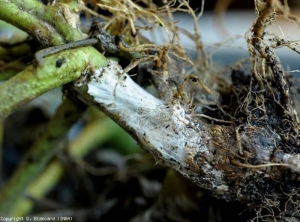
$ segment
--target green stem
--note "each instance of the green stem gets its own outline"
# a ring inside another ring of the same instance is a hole
[[[106,58],[92,47],[85,47],[81,48],[64,51],[45,58],[45,61],[42,67],[36,67],[32,65],[27,68],[1,85],[0,86],[0,117],[4,118],[5,117],[16,110],[16,109],[42,94],[54,88],[75,80],[79,78],[81,74],[89,68],[97,68],[105,66],[107,63]],[[57,67],[57,61],[63,62],[61,66]]]
[[[117,139],[119,143],[126,144],[129,146],[123,146],[123,153],[136,153],[138,148],[127,142],[130,141],[130,136],[121,128],[117,124],[107,117],[98,114],[98,110],[92,111],[94,109],[89,109],[90,112],[88,112],[84,115],[88,115],[89,122],[82,130],[78,136],[72,140],[68,146],[68,152],[70,156],[76,158],[74,159],[79,159],[91,152],[94,149],[100,146],[105,142]],[[25,194],[37,200],[41,200],[59,181],[63,175],[64,171],[64,164],[56,159],[54,159],[47,167],[42,174],[37,177],[33,182],[29,184]],[[31,200],[27,198],[20,198],[13,206],[11,215],[17,217],[23,217],[29,214],[35,203]],[[91,116],[91,112],[97,112],[97,116]]]
[[[83,129],[79,136],[77,137],[70,143],[69,150],[70,155],[76,158],[80,158],[85,155],[98,145],[110,138],[112,133],[113,135],[114,130],[106,130],[107,128],[111,128],[111,120],[107,118],[105,119],[102,118],[93,122]],[[53,160],[47,167],[39,177],[30,184],[26,190],[26,194],[34,198],[39,199],[43,197],[55,186],[62,176],[64,172],[64,165],[57,160]],[[34,204],[31,200],[25,198],[21,199],[21,197],[16,203],[13,208],[12,215],[18,217],[22,216],[26,216],[30,211]]]
[[[78,21],[76,20],[78,15],[71,11],[67,5],[62,3],[57,4],[53,6],[47,6],[43,4],[39,1],[34,0],[29,0],[25,1],[21,0],[0,0],[0,19],[12,24],[33,36],[37,38],[41,42],[46,45],[58,45],[82,39],[83,35],[80,31],[78,27]]]
[[[69,99],[66,99],[61,106],[60,106],[50,122],[49,123],[45,132],[41,138],[34,144],[21,164],[18,169],[6,184],[1,191],[0,196],[0,215],[10,215],[15,202],[19,200],[23,195],[29,183],[33,181],[38,174],[43,171],[43,170],[50,159],[54,154],[59,144],[65,136],[68,131],[73,124],[80,118],[82,112],[79,108],[79,106]]]
[[[92,47],[84,47],[63,51],[46,57],[42,66],[37,66],[31,65],[21,72],[4,83],[0,85],[0,117],[5,117],[24,104],[44,93],[49,90],[75,80],[79,78],[81,74],[91,69],[97,69],[107,64],[107,59]],[[58,45],[82,39],[84,35],[78,30],[77,14],[71,12],[66,4],[58,3],[53,6],[46,6],[35,0],[0,0],[0,19],[12,24],[35,37],[41,42],[46,45]],[[82,115],[77,105],[67,98],[49,123],[44,135],[35,143],[15,173],[1,191],[0,196],[0,216],[11,215],[16,201],[23,197],[25,191],[28,186],[43,170],[67,132],[70,128],[78,119]]]

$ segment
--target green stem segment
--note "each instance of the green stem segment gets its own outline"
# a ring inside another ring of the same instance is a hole
[[[36,67],[32,65],[4,83],[0,87],[0,117],[4,118],[21,106],[49,90],[75,80],[80,76],[81,72],[85,72],[87,67],[94,68],[105,66],[107,63],[105,57],[91,47],[69,50],[50,56],[45,59],[45,63]],[[22,1],[24,0],[0,0],[0,19],[10,23],[38,38],[42,43],[50,45],[58,45],[82,39],[83,37],[82,33],[77,29],[76,14],[72,12],[66,4],[62,3],[58,3],[53,6],[47,6],[38,1],[34,0]]]
[[[42,67],[32,65],[27,68],[1,85],[0,86],[0,117],[4,118],[21,106],[49,90],[78,79],[83,72],[90,68],[94,68],[94,69],[105,66],[107,63],[107,59],[92,47],[86,47],[64,51],[46,58]]]
[[[42,65],[37,66],[31,65],[21,72],[4,83],[0,85],[0,119],[5,117],[15,111],[16,109],[49,90],[78,79],[82,73],[108,65],[105,57],[92,47],[86,47],[63,51],[47,57]],[[46,165],[54,154],[59,144],[63,139],[70,128],[80,117],[82,113],[78,105],[73,102],[69,99],[66,99],[53,117],[43,135],[32,147],[17,170],[2,190],[0,194],[0,216],[10,216],[17,201],[23,197],[27,187],[44,169]],[[78,26],[77,15],[70,10],[66,4],[62,3],[58,3],[53,6],[47,6],[36,0],[0,0],[0,19],[12,24],[35,37],[41,42],[46,45],[58,45],[79,40],[83,38],[83,34],[77,29]]]
[[[43,170],[50,159],[53,156],[58,145],[63,139],[70,128],[78,119],[81,116],[82,110],[79,109],[79,106],[69,99],[66,99],[56,112],[52,119],[49,123],[45,133],[43,135],[33,146],[26,156],[16,172],[6,185],[1,191],[0,198],[0,215],[4,216],[8,216],[11,214],[11,210],[17,200],[24,196],[23,195],[29,183]]]
[[[82,39],[83,35],[78,28],[77,14],[73,13],[66,4],[58,3],[53,6],[47,6],[43,4],[39,1],[33,0],[29,0],[25,1],[21,0],[0,0],[0,19],[9,23],[10,23],[26,32],[35,37],[41,42],[46,45],[59,45],[68,42],[76,41]]]
[[[68,152],[72,157],[77,158],[81,158],[84,156],[94,148],[100,144],[110,139],[112,135],[120,132],[114,128],[119,129],[116,124],[112,123],[112,120],[105,118],[100,118],[102,119],[95,120],[82,130],[82,132],[69,144],[68,148]],[[35,179],[28,187],[26,190],[26,194],[36,199],[41,199],[58,183],[64,172],[64,165],[55,159],[50,163],[40,176]],[[35,204],[30,200],[25,198],[19,198],[17,202],[14,205],[11,215],[18,217],[26,216],[30,211]],[[105,130],[109,128],[112,130]]]

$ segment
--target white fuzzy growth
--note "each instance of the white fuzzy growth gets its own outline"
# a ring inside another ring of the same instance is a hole
[[[117,117],[116,121],[125,128],[130,130],[133,135],[137,138],[142,147],[152,153],[156,160],[179,170],[184,174],[184,168],[188,167],[187,159],[191,159],[195,153],[200,147],[201,139],[198,132],[189,119],[189,117],[181,106],[175,102],[169,105],[154,97],[136,84],[131,79],[127,74],[123,74],[123,71],[116,62],[110,61],[107,67],[97,70],[95,76],[88,84],[88,92],[101,107],[105,107],[105,111],[113,117]]]
[[[288,154],[284,154],[282,158],[282,162],[289,165],[287,166],[289,167],[296,172],[300,173],[300,154],[296,154],[292,155]]]
[[[106,106],[115,103],[119,108],[123,108],[127,109],[132,105],[136,107],[139,107],[147,102],[147,107],[155,109],[160,105],[162,105],[161,101],[152,96],[133,82],[129,76],[125,72],[123,75],[123,71],[116,61],[109,61],[109,66],[96,70],[95,71],[95,77],[88,85],[88,93],[94,97],[95,101]],[[118,102],[115,101],[118,100]]]

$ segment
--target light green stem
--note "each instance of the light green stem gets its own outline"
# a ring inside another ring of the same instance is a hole
[[[74,140],[72,140],[68,147],[68,152],[70,156],[76,158],[81,158],[89,153],[94,148],[99,147],[103,143],[114,138],[118,138],[118,142],[125,144],[128,144],[124,147],[123,153],[137,153],[138,147],[130,144],[130,136],[121,128],[117,124],[107,117],[102,116],[94,118],[81,132]],[[29,196],[38,200],[40,200],[56,185],[63,175],[64,171],[64,165],[56,159],[49,164],[42,174],[37,177],[33,182],[29,184],[25,192]],[[20,198],[14,205],[12,208],[11,215],[17,217],[23,217],[29,214],[34,205],[33,201],[27,198]]]
[[[70,145],[68,151],[70,155],[76,158],[80,158],[92,150],[91,149],[105,141],[110,138],[115,131],[112,129],[116,128],[116,124],[112,125],[112,122],[109,118],[97,120],[85,127],[78,137],[75,138]],[[64,165],[57,160],[53,160],[47,167],[39,177],[31,183],[25,193],[36,199],[40,199],[55,186],[60,179],[64,172]],[[18,217],[22,216],[26,216],[34,205],[34,204],[31,200],[24,198],[20,198],[13,207],[12,215]],[[110,130],[105,130],[108,128],[113,128]]]
[[[41,138],[33,145],[14,174],[1,190],[0,197],[0,216],[10,215],[12,208],[17,200],[23,197],[23,195],[29,183],[33,181],[35,178],[44,168],[57,149],[59,142],[61,142],[70,128],[78,119],[81,116],[82,110],[79,109],[79,106],[69,99],[65,99],[62,105],[60,106],[50,122],[49,123],[45,132]]]
[[[108,64],[106,58],[92,47],[83,47],[70,50],[63,51],[51,56],[46,56],[43,65],[36,66],[31,65],[21,72],[4,83],[0,85],[0,117],[4,118],[21,106],[51,89],[78,79],[82,73],[92,69],[97,69]],[[44,169],[46,165],[53,156],[56,149],[70,128],[78,119],[82,115],[77,105],[70,100],[66,99],[53,117],[43,135],[33,146],[17,170],[0,192],[0,216],[11,215],[17,201],[21,199],[28,186]],[[72,23],[72,19],[77,15],[72,13],[66,4],[59,3],[54,6],[45,6],[41,2],[34,0],[0,0],[0,19],[12,24],[35,37],[41,42],[46,45],[58,45],[82,39],[85,36],[77,29],[78,23]]]
[[[71,15],[73,13],[66,4],[60,3],[53,6],[47,6],[39,1],[35,0],[0,0],[0,19],[9,23],[17,27],[35,37],[41,42],[46,45],[58,45],[82,39],[83,35],[77,27],[72,27],[70,23],[76,24],[77,23],[71,20],[76,19],[76,14]]]
[[[79,78],[82,72],[89,68],[97,68],[105,66],[107,63],[107,59],[92,47],[85,47],[76,49],[64,51],[54,55],[45,58],[45,62],[42,67],[32,65],[27,68],[1,85],[0,86],[0,117],[4,118],[21,106],[42,94],[54,88],[75,80]],[[57,68],[57,61],[63,62],[61,66]]]

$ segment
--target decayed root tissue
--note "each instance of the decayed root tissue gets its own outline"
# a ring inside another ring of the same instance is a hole
[[[128,53],[139,53],[140,57],[123,70],[116,62],[110,61],[107,67],[89,72],[82,79],[77,81],[74,88],[81,94],[84,101],[97,106],[126,130],[137,140],[141,147],[153,155],[157,163],[173,168],[201,187],[210,190],[214,196],[229,201],[240,201],[254,208],[263,216],[263,209],[268,209],[274,217],[287,216],[300,217],[297,210],[300,203],[299,186],[300,161],[299,146],[299,120],[294,106],[291,83],[282,66],[272,49],[273,43],[269,44],[264,38],[268,35],[266,29],[276,18],[278,13],[289,19],[294,18],[288,11],[288,7],[276,0],[255,0],[257,18],[250,30],[250,34],[246,39],[253,62],[232,71],[230,87],[219,87],[209,83],[217,79],[210,70],[202,44],[197,24],[198,18],[185,1],[179,1],[179,5],[175,10],[171,8],[176,1],[171,1],[162,8],[158,8],[152,3],[148,5],[149,11],[144,17],[152,26],[148,28],[153,30],[157,23],[161,25],[168,35],[169,43],[159,46],[149,43],[139,45],[141,39],[134,24],[138,16],[142,18],[145,10],[129,0],[119,8],[129,6],[135,14],[126,14],[129,24],[116,34],[131,32],[124,40],[126,47],[121,40],[118,46],[121,51]],[[192,14],[195,24],[195,35],[183,32],[193,39],[197,47],[197,61],[193,64],[188,58],[179,42],[178,28],[174,27],[172,12],[177,10]],[[160,99],[154,97],[134,82],[126,72],[137,66],[144,66],[151,75],[152,81],[158,92]],[[107,21],[106,29],[116,31],[115,27],[120,27],[122,19],[118,17],[116,5],[109,5],[105,7],[99,3],[98,6],[113,13],[113,19]],[[164,11],[168,15],[169,23],[157,15]],[[89,97],[82,95],[83,86],[87,86]],[[204,111],[205,109],[218,110],[213,114]],[[175,60],[183,59],[180,68]],[[158,13],[153,15],[153,6]],[[169,38],[172,31],[175,38]]]

